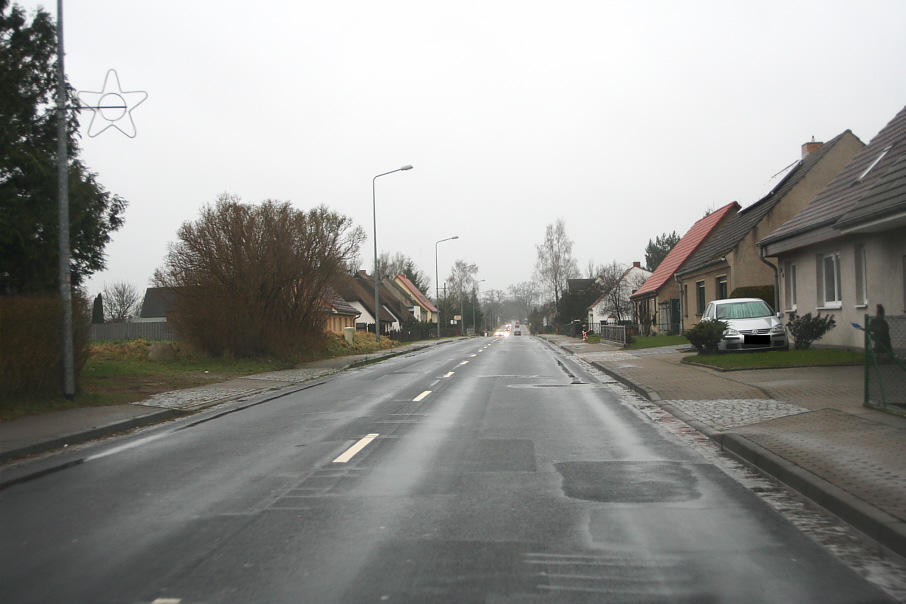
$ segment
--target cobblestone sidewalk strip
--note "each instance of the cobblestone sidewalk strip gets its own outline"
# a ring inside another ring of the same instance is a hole
[[[773,419],[808,412],[806,408],[770,399],[722,399],[718,400],[666,400],[661,403],[667,403],[720,431],[757,423]]]
[[[247,396],[268,388],[264,385],[260,388],[228,388],[212,386],[203,386],[205,387],[192,388],[164,393],[156,394],[145,400],[133,404],[143,406],[180,410],[189,410],[223,400]]]

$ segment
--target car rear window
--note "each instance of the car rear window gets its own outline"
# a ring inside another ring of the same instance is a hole
[[[741,319],[765,317],[773,315],[770,309],[764,301],[753,301],[751,302],[744,302],[720,305],[717,309],[717,319]]]

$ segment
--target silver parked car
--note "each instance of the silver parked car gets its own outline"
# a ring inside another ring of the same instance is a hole
[[[722,320],[729,326],[719,344],[718,350],[724,351],[788,349],[789,342],[786,330],[780,318],[782,313],[775,314],[763,300],[755,298],[740,298],[710,301],[701,320]]]

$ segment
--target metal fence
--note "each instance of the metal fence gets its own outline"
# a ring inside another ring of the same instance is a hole
[[[164,322],[130,322],[128,323],[114,323],[94,324],[90,325],[90,340],[95,341],[136,339],[140,338],[151,340],[175,340],[179,338],[175,329],[171,324]]]
[[[587,331],[588,335],[595,335],[599,336],[603,339],[625,345],[627,341],[627,329],[633,329],[634,326],[625,324],[617,325],[597,323],[593,323]]]
[[[605,340],[616,342],[622,345],[626,345],[626,334],[627,326],[623,325],[600,325],[598,326],[599,335]]]
[[[906,317],[900,316],[887,317],[866,315],[865,320],[865,399],[865,405],[893,411],[906,412]]]

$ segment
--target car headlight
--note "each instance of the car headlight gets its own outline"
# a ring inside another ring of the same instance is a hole
[[[738,337],[740,334],[736,329],[732,328],[728,328],[724,333],[724,337],[729,336],[734,337]]]
[[[785,333],[785,330],[783,324],[778,323],[772,327],[771,332],[773,334],[781,334]]]

